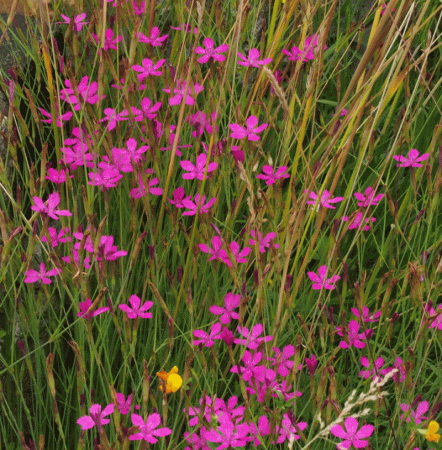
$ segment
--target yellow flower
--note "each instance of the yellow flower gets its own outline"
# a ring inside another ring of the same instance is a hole
[[[158,377],[166,381],[166,394],[177,391],[181,386],[183,381],[180,375],[178,375],[178,367],[174,366],[169,373],[163,370],[157,374]],[[163,391],[163,387],[164,386],[160,385],[160,390]]]
[[[436,432],[437,432],[439,428],[439,424],[435,421],[431,421],[428,426],[428,428],[426,434],[426,439],[431,442],[435,442],[438,443],[441,436],[442,435],[437,434]]]

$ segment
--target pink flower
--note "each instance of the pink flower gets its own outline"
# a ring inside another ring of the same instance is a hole
[[[318,210],[320,206],[324,207],[325,208],[335,209],[336,207],[331,205],[331,203],[336,203],[341,201],[344,200],[344,197],[338,197],[331,199],[329,198],[330,194],[328,190],[324,190],[322,195],[318,203],[317,210]],[[312,191],[309,194],[309,198],[314,199],[306,202],[306,203],[311,205],[315,205],[318,195]],[[306,193],[309,191],[305,190],[303,191]]]
[[[365,378],[365,379],[370,377],[371,375],[375,375],[373,379],[373,380],[377,382],[380,381],[380,376],[375,374],[377,373],[381,374],[385,373],[379,369],[384,365],[385,361],[382,357],[378,357],[380,358],[377,358],[374,364],[374,368],[370,370],[364,370],[359,372],[359,376]],[[362,366],[368,369],[370,365],[370,363],[369,359],[365,356],[364,356],[360,358],[360,362]]]
[[[59,116],[58,115],[56,119],[57,123],[57,127],[61,128],[64,124],[63,121],[67,121],[71,119],[73,115],[72,111],[69,111]],[[47,119],[43,120],[42,118],[41,122],[52,124],[53,119],[52,117],[52,113],[47,111],[42,108],[39,108],[41,113],[49,119]],[[58,109],[57,104],[55,104],[56,108],[56,114]]]
[[[67,173],[69,177],[69,173],[67,170],[61,169],[59,173],[56,169],[49,168],[48,171],[49,175],[44,178],[47,179],[57,184],[61,184],[66,182],[66,175]],[[71,175],[70,178],[73,178],[73,175]]]
[[[90,179],[88,182],[89,185],[98,186],[103,186],[102,190],[105,188],[116,187],[118,184],[118,182],[123,176],[118,169],[108,164],[106,168],[102,167],[99,172],[91,172],[87,174]]]
[[[196,138],[202,135],[205,131],[209,134],[213,133],[213,128],[211,124],[215,121],[216,115],[216,110],[212,113],[209,120],[206,118],[206,114],[201,111],[197,111],[194,115],[187,117],[186,121],[196,128],[192,132],[192,136]],[[215,125],[215,130],[219,129]]]
[[[188,33],[193,32],[193,34],[197,34],[198,30],[197,26],[192,29],[192,26],[189,24],[182,23],[179,27],[175,27],[171,26],[172,29],[180,31],[183,30]]]
[[[428,327],[428,329],[433,328],[437,328],[442,331],[442,310],[441,313],[436,318]],[[436,310],[432,307],[427,307],[427,311],[428,315],[432,316],[436,314]],[[442,304],[437,305],[437,310],[438,310],[442,309]]]
[[[200,201],[200,194],[196,194],[195,198],[195,202],[194,202],[188,198],[183,199],[182,203],[184,207],[190,210],[183,212],[183,215],[196,215],[198,211],[198,205]],[[216,198],[213,198],[206,203],[204,203],[206,198],[203,194],[201,201],[200,209],[199,210],[199,214],[204,214],[208,213],[210,208],[216,200]]]
[[[191,343],[194,345],[198,345],[204,343],[205,347],[210,347],[214,345],[214,340],[220,339],[220,332],[222,327],[221,323],[217,322],[218,323],[213,324],[211,328],[210,334],[208,334],[202,330],[194,330],[192,334],[201,339],[195,340]]]
[[[148,310],[153,306],[153,301],[148,301],[144,303],[140,308],[140,304],[141,300],[137,295],[133,295],[129,298],[132,308],[125,304],[118,305],[120,309],[126,312],[129,319],[136,319],[137,317],[144,318],[152,318],[152,313],[144,312]]]
[[[348,325],[348,336],[349,344],[344,340],[340,342],[339,346],[343,349],[349,348],[352,345],[360,349],[365,347],[365,343],[362,342],[361,339],[365,339],[371,334],[371,330],[358,334],[359,329],[361,325],[355,320],[351,320]],[[337,335],[343,336],[343,326],[337,326]]]
[[[333,285],[341,278],[339,275],[335,275],[332,277],[326,280],[327,266],[323,265],[318,269],[318,275],[314,272],[306,272],[311,281],[313,281],[313,286],[311,287],[315,290],[326,289],[333,290],[337,287]]]
[[[81,21],[85,19],[87,13],[83,13],[79,15],[78,15],[74,18],[72,18],[72,19],[65,15],[61,14],[64,20],[64,22],[55,22],[58,23],[65,23],[69,25],[72,20],[74,30],[79,31],[81,31],[83,25],[85,25],[89,23],[90,22],[83,22]]]
[[[198,248],[205,253],[209,253],[211,256],[208,261],[216,259],[220,260],[226,264],[231,268],[232,265],[227,255],[227,251],[222,248],[222,240],[218,236],[214,236],[211,241],[213,248],[209,248],[207,244],[198,244]]]
[[[407,157],[405,157],[401,155],[398,156],[394,155],[393,158],[401,163],[396,165],[398,166],[396,167],[423,167],[421,166],[423,165],[418,163],[425,160],[429,157],[429,153],[426,153],[419,157],[419,151],[416,149],[411,149],[408,154]]]
[[[365,191],[365,196],[361,193],[355,193],[354,195],[359,202],[358,202],[357,206],[361,207],[365,207],[374,206],[378,205],[379,201],[383,198],[384,194],[378,194],[375,198],[374,196],[375,192],[372,187],[368,187]]]
[[[106,424],[110,423],[110,419],[104,419],[104,417],[109,415],[113,413],[114,407],[114,403],[110,403],[112,404],[107,405],[103,411],[100,409],[102,408],[100,404],[94,404],[89,408],[90,416],[83,416],[78,419],[77,422],[82,428],[82,430],[86,430],[94,427],[95,426],[100,429]]]
[[[315,34],[310,37],[306,37],[304,46],[304,50],[302,51],[296,46],[292,47],[291,52],[284,49],[281,51],[286,55],[287,55],[289,60],[294,61],[301,60],[301,62],[314,59],[314,53],[316,52],[318,44],[318,36]],[[324,50],[328,47],[324,44]]]
[[[60,196],[57,192],[53,192],[53,193],[49,195],[47,202],[47,207],[41,198],[35,196],[33,199],[35,205],[30,207],[33,210],[39,212],[43,215],[41,216],[47,215],[53,219],[58,220],[60,215],[67,216],[72,216],[71,212],[67,210],[62,210],[56,209],[60,202]]]
[[[292,345],[288,345],[284,347],[282,353],[278,347],[273,347],[273,351],[275,352],[275,358],[267,357],[267,360],[272,361],[272,365],[277,365],[277,370],[279,375],[284,377],[288,375],[290,370],[293,366],[294,362],[289,360],[295,353],[295,347]]]
[[[98,82],[93,82],[88,86],[88,76],[84,76],[78,85],[78,92],[80,96],[80,100],[76,97],[72,88],[71,82],[68,78],[65,83],[68,88],[62,88],[60,95],[60,99],[64,100],[71,104],[74,110],[78,112],[81,108],[81,105],[86,102],[90,104],[96,104],[99,100],[98,94],[96,94],[98,87]],[[103,99],[107,96],[103,95],[101,99]]]
[[[232,311],[240,306],[241,295],[238,294],[236,295],[230,292],[224,297],[225,308],[219,306],[213,305],[208,308],[210,312],[215,315],[221,315],[220,319],[219,319],[222,324],[229,324],[231,319],[239,320],[239,313]]]
[[[167,39],[168,35],[164,35],[160,37],[159,36],[159,28],[157,27],[153,27],[151,31],[151,33],[150,37],[146,37],[143,33],[138,32],[137,34],[137,38],[139,38],[139,42],[142,42],[150,44],[153,46],[161,46],[164,42]]]
[[[169,103],[171,106],[180,104],[184,97],[186,97],[185,102],[186,105],[193,105],[195,102],[194,98],[190,96],[194,93],[193,92],[197,95],[204,90],[204,87],[198,84],[199,83],[194,83],[194,88],[188,87],[186,91],[186,85],[187,87],[186,81],[183,82],[181,87],[181,81],[182,80],[178,79],[176,85],[176,86],[173,90],[176,95],[169,99]],[[170,88],[166,88],[161,90],[165,91],[163,92],[171,93]]]
[[[113,49],[117,50],[117,48],[116,44],[122,40],[122,35],[118,35],[118,37],[114,39],[114,33],[112,29],[106,29],[105,34],[105,40],[103,50],[106,51],[109,49]],[[99,45],[100,41],[97,35],[93,33],[91,33],[91,38],[95,41],[96,45]],[[97,54],[101,55],[101,49],[99,49]]]
[[[352,417],[348,417],[345,421],[345,426],[347,431],[346,433],[341,425],[336,425],[330,428],[330,432],[335,436],[344,439],[344,441],[337,445],[339,449],[349,449],[352,445],[356,448],[362,448],[368,446],[368,441],[360,439],[369,437],[373,433],[374,427],[371,425],[363,425],[358,432],[357,430],[358,426],[358,421]]]
[[[87,320],[91,320],[89,319],[109,310],[111,309],[108,307],[101,307],[94,311],[93,310],[88,312],[89,308],[91,307],[92,303],[91,299],[87,299],[83,302],[79,302],[80,310],[77,314],[78,317],[82,317]]]
[[[86,135],[80,127],[75,127],[72,131],[72,138],[67,138],[63,141],[63,145],[72,146],[72,149],[68,147],[59,148],[64,155],[62,160],[66,164],[70,164],[71,170],[75,170],[78,166],[94,167],[93,159],[98,156],[88,153],[89,149],[89,146],[93,147],[93,142],[90,135]]]
[[[119,121],[128,120],[128,117],[124,117],[116,112],[115,109],[111,108],[105,108],[103,111],[105,115],[106,116],[99,120],[99,122],[108,122],[107,129],[109,131],[113,130],[116,126],[116,123]]]
[[[370,228],[369,224],[371,220],[373,224],[376,220],[377,219],[373,217],[369,218],[365,218],[365,223],[368,225],[363,226],[362,219],[363,214],[360,210],[353,218],[353,219],[350,225],[349,224],[349,229],[362,229],[367,232]],[[346,222],[349,218],[349,216],[342,216],[340,220]]]
[[[125,398],[124,394],[120,393],[116,393],[116,396],[118,404],[117,405],[119,410],[122,415],[126,414],[130,411],[131,395],[131,393],[128,397],[126,401]]]
[[[142,417],[136,414],[132,414],[131,417],[132,423],[139,428],[139,432],[129,436],[129,440],[141,440],[143,439],[149,443],[154,444],[158,441],[154,436],[167,436],[171,434],[172,430],[168,428],[162,428],[156,429],[161,422],[161,416],[157,413],[149,415],[145,424]]]
[[[228,44],[224,44],[214,49],[214,41],[210,38],[206,38],[203,40],[203,44],[206,48],[205,49],[201,47],[197,46],[194,53],[199,54],[203,56],[197,59],[200,64],[208,62],[211,57],[216,61],[220,61],[220,62],[225,60],[225,56],[220,54],[222,52],[226,52],[228,49]]]
[[[258,323],[253,327],[251,332],[249,332],[248,328],[244,327],[242,328],[238,325],[237,329],[243,339],[235,339],[234,343],[243,345],[252,350],[256,350],[261,342],[270,342],[273,338],[272,336],[258,337],[263,331],[264,329],[262,324]]]
[[[243,66],[260,67],[269,63],[272,61],[272,58],[268,58],[261,60],[257,59],[260,57],[260,53],[258,49],[254,48],[253,48],[251,49],[250,49],[247,57],[245,57],[242,53],[238,52],[238,57],[242,59],[242,61],[238,62],[238,64]]]
[[[376,312],[373,316],[369,314],[369,309],[368,307],[364,305],[363,308],[363,314],[362,318],[364,322],[364,323],[375,322],[379,321],[379,317],[381,316],[381,311]],[[360,316],[359,312],[357,308],[351,308],[352,313],[357,317],[359,318]]]
[[[180,161],[180,164],[183,169],[189,172],[182,175],[183,179],[192,179],[196,178],[199,180],[204,180],[204,175],[207,159],[207,155],[204,153],[201,154],[196,157],[196,165],[194,165],[189,161]],[[207,169],[207,174],[213,171],[217,168],[218,164],[214,162],[209,162]]]
[[[157,111],[161,108],[162,104],[161,102],[157,102],[152,107],[151,102],[151,100],[147,97],[146,97],[142,99],[141,103],[141,107],[143,114],[143,116],[148,118],[150,120],[154,119],[157,115]]]
[[[259,249],[261,253],[265,253],[265,249],[270,247],[271,241],[277,237],[276,233],[274,232],[267,233],[267,234],[263,239],[261,232],[258,232],[259,248]],[[255,240],[253,239],[249,239],[249,245],[255,245]],[[256,234],[255,230],[251,230],[251,235],[254,239],[256,235]],[[277,244],[273,243],[274,248],[279,248],[279,244]]]
[[[185,193],[184,189],[183,187],[179,187],[174,190],[173,195],[173,200],[168,199],[168,200],[171,204],[175,205],[176,208],[182,208],[184,207],[183,203],[182,203],[184,199],[191,199],[191,196],[184,197]]]
[[[247,261],[246,256],[251,252],[251,248],[250,247],[246,247],[242,250],[240,252],[240,249],[239,244],[235,241],[230,242],[230,247],[233,254],[237,263],[246,263]]]
[[[267,128],[268,124],[263,124],[257,127],[256,126],[258,123],[258,118],[252,114],[246,121],[246,128],[242,127],[237,124],[229,124],[229,128],[234,132],[229,136],[236,139],[241,139],[247,137],[249,141],[257,141],[261,138],[255,133],[259,133]]]
[[[422,414],[427,413],[429,405],[427,401],[423,401],[418,404],[416,411],[411,410],[410,414],[406,419],[407,422],[411,422],[411,418],[412,416],[416,425],[422,422],[428,418]],[[411,409],[411,406],[407,404],[401,402],[400,406],[402,410],[402,411],[406,412]],[[404,415],[402,413],[399,418],[402,419]]]
[[[261,360],[263,356],[263,352],[257,352],[253,354],[246,349],[241,359],[245,366],[234,365],[229,372],[241,374],[243,379],[247,381],[253,378],[256,380],[264,381],[265,377],[266,367],[265,365],[257,365]]]
[[[311,358],[307,358],[305,359],[307,367],[309,371],[311,377],[313,377],[315,372],[318,365],[318,361],[313,353],[311,356]]]
[[[61,273],[63,271],[58,268],[54,268],[48,271],[46,271],[45,265],[42,261],[40,264],[40,271],[38,272],[35,270],[31,269],[26,272],[26,277],[24,281],[26,283],[32,283],[36,282],[40,280],[45,284],[50,284],[51,280],[47,277],[51,276],[55,276]]]
[[[283,173],[289,168],[286,166],[280,166],[275,172],[272,166],[267,165],[263,165],[263,174],[259,174],[259,175],[255,177],[264,180],[266,180],[266,185],[270,185],[275,183],[277,179],[285,178],[289,178],[290,176],[289,174]]]
[[[162,72],[159,70],[164,63],[166,59],[162,59],[153,65],[153,61],[145,57],[142,62],[142,66],[138,65],[131,66],[132,70],[140,72],[137,76],[140,82],[145,78],[149,76],[161,76]]]
[[[226,448],[244,447],[246,443],[252,439],[251,437],[246,437],[249,431],[249,427],[248,423],[243,423],[239,425],[233,423],[232,419],[227,415],[222,415],[219,419],[220,425],[215,428],[212,428],[205,433],[205,437],[208,441],[222,443],[215,450],[220,450]]]
[[[133,198],[139,198],[143,197],[146,193],[141,174],[139,174],[139,187],[135,188],[130,191],[130,196]],[[156,196],[162,195],[162,188],[157,187],[153,187],[159,184],[159,179],[155,177],[148,182],[148,192],[153,195],[158,195]],[[147,169],[146,172],[149,173],[149,169]]]
[[[60,230],[59,234],[57,234],[57,230],[56,229],[52,227],[48,227],[49,236],[51,240],[51,243],[52,247],[57,247],[58,243],[62,242],[64,243],[72,240],[72,238],[68,236],[67,238],[66,235],[69,231],[68,227],[65,228]],[[48,240],[46,236],[42,236],[41,241],[45,242],[49,241]]]
[[[296,428],[292,422],[287,413],[284,413],[283,416],[282,425],[279,429],[279,436],[276,442],[280,444],[284,442],[292,437],[296,440],[300,439],[299,435],[296,434],[297,432]],[[308,426],[307,422],[297,422],[298,428],[302,431]]]

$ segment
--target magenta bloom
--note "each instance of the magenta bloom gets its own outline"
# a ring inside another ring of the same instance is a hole
[[[102,408],[100,404],[94,404],[89,408],[90,416],[83,416],[78,419],[77,422],[82,428],[82,430],[86,430],[94,427],[95,426],[100,429],[106,424],[110,423],[110,419],[104,419],[104,417],[109,415],[113,413],[114,407],[113,403],[107,405],[102,412]]]
[[[171,106],[180,104],[184,97],[186,96],[185,103],[191,106],[196,102],[192,96],[193,92],[197,95],[204,90],[204,87],[198,84],[199,83],[194,83],[194,88],[187,87],[186,91],[186,81],[181,83],[181,80],[177,80],[176,86],[173,90],[174,96],[168,100]],[[168,93],[172,93],[170,88],[166,88],[162,90]]]
[[[370,315],[369,313],[369,309],[368,307],[364,305],[363,308],[363,314],[362,318],[364,323],[375,322],[379,321],[379,317],[381,316],[381,311],[377,311],[374,315]],[[359,318],[360,316],[359,312],[357,308],[351,308],[352,313],[357,317]]]
[[[300,60],[302,62],[314,59],[314,54],[317,49],[318,43],[318,36],[315,34],[310,37],[306,37],[304,46],[304,50],[301,51],[298,47],[294,46],[290,51],[283,49],[282,52],[287,56],[289,60],[294,61]],[[324,50],[328,47],[324,44]]]
[[[221,324],[229,324],[231,319],[239,320],[239,313],[232,311],[239,307],[241,298],[239,294],[236,295],[230,292],[224,297],[225,308],[219,306],[213,305],[208,308],[210,312],[215,315],[221,315],[220,320]]]
[[[59,173],[56,169],[49,168],[48,171],[49,175],[44,178],[47,179],[51,181],[56,184],[61,184],[66,182],[66,175],[67,173],[69,177],[69,172],[62,169],[61,169]],[[70,178],[73,178],[73,175],[70,175]]]
[[[184,208],[183,201],[185,199],[191,199],[191,196],[186,196],[185,198],[185,192],[183,187],[179,187],[174,190],[173,195],[173,200],[172,200],[168,198],[168,200],[171,204],[175,205],[176,208]]]
[[[83,302],[79,302],[80,310],[77,314],[78,317],[82,317],[87,320],[91,320],[89,319],[109,310],[111,309],[108,307],[101,307],[94,311],[88,311],[92,304],[92,300],[91,299],[87,299]]]
[[[204,153],[201,154],[196,157],[196,165],[194,165],[189,161],[180,161],[180,164],[183,169],[190,173],[183,174],[183,179],[192,179],[196,178],[199,180],[204,180],[204,173],[207,160],[207,155]],[[216,169],[218,164],[214,162],[209,162],[207,170],[208,174]]]
[[[168,35],[164,35],[160,37],[159,36],[159,28],[157,27],[153,27],[151,31],[151,33],[150,37],[145,36],[143,33],[139,32],[137,33],[137,37],[139,40],[139,42],[142,42],[150,44],[153,46],[161,46],[164,42],[167,39]]]
[[[385,195],[381,193],[375,196],[375,192],[372,187],[368,187],[365,191],[365,195],[361,193],[355,193],[354,195],[359,202],[358,202],[357,206],[362,207],[376,206],[383,197]]]
[[[273,347],[273,351],[275,352],[275,357],[268,357],[267,360],[272,361],[272,365],[277,365],[278,374],[284,377],[288,375],[291,368],[293,367],[294,363],[293,361],[289,360],[295,353],[295,347],[292,345],[288,345],[284,347],[282,353],[278,347]]]
[[[341,425],[337,425],[333,426],[330,430],[333,435],[340,438],[345,440],[339,444],[338,443],[338,448],[343,449],[349,449],[352,445],[356,448],[362,448],[368,446],[368,441],[361,439],[369,437],[373,433],[374,427],[371,425],[363,425],[358,432],[357,430],[358,426],[358,421],[352,417],[348,417],[345,421],[345,427],[347,431],[346,433]]]
[[[261,253],[265,253],[266,249],[270,247],[270,245],[271,241],[277,237],[276,233],[274,232],[267,233],[267,234],[263,239],[261,232],[258,232],[259,249]],[[256,234],[255,230],[251,230],[251,235],[253,239],[249,239],[249,245],[255,245],[255,242]],[[279,244],[273,243],[274,248],[279,248]]]
[[[126,304],[118,305],[121,310],[125,311],[129,319],[134,319],[138,317],[143,318],[152,318],[152,313],[144,312],[148,310],[153,306],[153,301],[148,301],[144,303],[140,308],[141,299],[136,295],[132,295],[129,299],[132,307],[130,307]]]
[[[369,218],[365,218],[365,222],[366,224],[364,227],[362,220],[363,213],[360,210],[353,219],[350,225],[349,224],[349,229],[362,229],[367,232],[370,228],[369,224],[370,220],[373,224],[376,220],[377,219],[373,217]],[[340,220],[345,222],[349,220],[349,216],[342,216]]]
[[[318,269],[318,275],[314,272],[306,272],[311,281],[313,281],[313,286],[311,287],[315,290],[326,289],[333,290],[337,287],[333,285],[341,278],[338,274],[326,280],[327,269],[328,271],[327,266],[323,265]]]
[[[190,210],[183,212],[183,215],[196,215],[198,211],[198,205],[200,201],[200,194],[196,194],[195,198],[195,202],[188,198],[182,200],[182,205]],[[204,214],[208,213],[210,208],[216,200],[216,198],[211,198],[206,204],[205,201],[206,198],[203,194],[201,201],[199,212],[200,214]]]
[[[35,205],[30,207],[33,210],[39,212],[43,215],[47,215],[55,220],[59,219],[58,215],[68,216],[72,216],[71,212],[67,210],[62,210],[56,209],[60,202],[60,197],[57,192],[53,192],[53,193],[49,195],[47,202],[47,207],[41,198],[35,196],[33,199]]]
[[[193,335],[201,339],[194,340],[192,343],[194,345],[204,344],[206,347],[210,347],[214,345],[214,341],[220,338],[220,334],[222,326],[218,321],[217,323],[213,324],[209,334],[202,330],[193,330]]]
[[[234,423],[229,415],[223,414],[219,419],[220,425],[216,429],[212,428],[205,433],[205,439],[211,442],[222,443],[215,450],[219,450],[231,448],[242,447],[246,445],[246,443],[252,439],[251,437],[247,437],[249,430],[249,423],[243,423],[238,425]]]
[[[257,127],[258,122],[258,118],[252,114],[246,121],[246,128],[242,127],[237,124],[229,124],[229,128],[234,132],[229,136],[236,139],[241,139],[247,137],[249,141],[257,141],[261,138],[255,133],[259,133],[267,128],[268,124],[263,124]]]
[[[283,172],[286,172],[288,168],[287,166],[281,166],[275,171],[273,167],[269,165],[264,165],[263,168],[263,172],[265,173],[257,175],[256,178],[263,179],[261,180],[266,180],[266,185],[270,185],[275,183],[277,179],[285,178],[289,178],[291,176],[288,174]]]
[[[380,376],[375,373],[384,374],[385,372],[385,368],[384,370],[380,370],[382,366],[383,366],[385,362],[383,358],[379,357],[380,358],[377,358],[374,364],[374,368],[370,370],[363,370],[359,372],[359,376],[364,378],[366,379],[370,377],[372,375],[374,375],[373,380],[377,382],[381,381],[380,380]],[[362,366],[368,369],[370,367],[370,363],[369,359],[365,356],[364,356],[359,359],[361,360],[360,361]]]
[[[62,88],[60,95],[60,99],[64,100],[71,104],[75,111],[79,111],[84,103],[95,104],[100,100],[97,93],[98,89],[98,82],[93,82],[88,86],[88,76],[84,76],[78,85],[78,92],[80,96],[80,100],[76,97],[73,89],[72,88],[71,82],[68,78],[65,82],[67,88]],[[102,98],[103,100],[106,96],[104,94]]]
[[[71,119],[73,115],[72,111],[68,111],[60,116],[57,116],[57,126],[61,128],[62,127],[64,126],[64,121],[67,121]],[[52,118],[52,114],[44,109],[39,107],[40,111],[44,116],[48,117],[48,119],[41,120],[41,122],[52,124],[53,119]],[[58,109],[57,104],[55,104],[56,108],[56,113]]]
[[[131,66],[132,70],[140,72],[137,76],[140,82],[145,78],[149,76],[161,76],[162,74],[161,70],[159,70],[164,63],[166,59],[162,59],[153,65],[153,61],[147,58],[142,60],[142,66],[136,65]]]
[[[32,283],[36,282],[40,280],[45,284],[50,284],[51,280],[47,277],[51,276],[55,276],[61,273],[63,271],[58,268],[54,268],[48,271],[46,271],[45,265],[42,261],[40,264],[40,271],[38,272],[35,270],[31,269],[26,272],[26,277],[24,281],[26,283]]]
[[[320,206],[324,207],[325,208],[336,209],[336,207],[330,204],[332,203],[336,203],[341,201],[344,200],[344,197],[338,197],[331,199],[329,198],[330,194],[328,190],[324,190],[322,195],[318,203],[317,210],[318,210]],[[318,195],[312,191],[310,192],[309,192],[309,196],[312,200],[306,202],[306,203],[311,205],[315,205]],[[309,191],[304,190],[305,194]]]
[[[361,339],[366,339],[371,332],[370,329],[365,332],[358,334],[360,328],[360,324],[355,320],[351,320],[348,325],[348,338],[350,345],[344,340],[340,342],[339,346],[343,349],[349,348],[350,346],[354,345],[355,347],[360,349],[365,347],[365,343],[362,342]],[[337,334],[343,337],[343,327],[337,325]]]
[[[238,325],[237,329],[243,339],[235,339],[234,343],[243,345],[252,350],[258,349],[260,342],[269,342],[274,338],[271,336],[259,337],[264,330],[263,324],[259,323],[254,326],[250,332],[246,326],[242,328]]]
[[[273,58],[268,58],[261,60],[259,60],[260,54],[259,50],[255,48],[251,48],[253,49],[250,49],[247,57],[245,57],[242,53],[238,52],[238,56],[243,61],[239,61],[238,64],[243,66],[247,66],[256,67],[258,68],[271,62]]]
[[[232,266],[227,254],[226,250],[222,249],[222,241],[218,236],[214,236],[211,241],[213,249],[206,244],[198,244],[198,246],[202,252],[211,254],[211,256],[208,261],[216,259],[219,259],[230,267]]]
[[[282,426],[279,429],[279,436],[276,442],[278,443],[282,443],[289,439],[293,436],[294,440],[300,439],[299,435],[295,434],[297,433],[296,427],[294,426],[287,413],[283,414]],[[307,422],[297,422],[297,425],[302,432],[307,426]]]
[[[420,162],[425,160],[429,157],[429,153],[426,153],[419,157],[419,151],[416,149],[411,149],[408,154],[407,157],[405,157],[401,155],[397,156],[397,155],[393,156],[394,159],[400,162],[400,164],[397,164],[397,167],[422,167],[422,164],[419,164]]]
[[[128,397],[126,401],[125,398],[124,394],[120,393],[116,393],[117,402],[117,406],[121,414],[126,414],[130,411],[131,395],[131,393]]]
[[[427,401],[423,401],[418,404],[416,411],[411,410],[410,414],[406,419],[407,423],[411,421],[412,416],[416,424],[418,424],[422,422],[428,418],[422,414],[427,413],[429,405]],[[402,410],[402,411],[406,412],[411,409],[411,406],[407,404],[401,402],[400,406]],[[402,414],[401,413],[400,419],[402,419],[404,415]]]
[[[214,41],[210,38],[206,38],[203,40],[203,44],[205,47],[205,49],[201,47],[196,47],[195,52],[197,54],[204,55],[197,59],[200,64],[208,62],[211,57],[216,61],[220,61],[220,62],[225,60],[225,56],[220,54],[222,52],[226,52],[228,49],[228,44],[224,44],[214,49]]]
[[[129,436],[129,440],[141,440],[143,439],[151,444],[155,444],[158,440],[153,436],[168,436],[173,432],[168,428],[162,428],[156,429],[161,422],[161,416],[157,413],[149,415],[145,424],[142,417],[136,414],[132,414],[131,417],[132,422],[134,425],[139,427],[139,432]]]
[[[72,18],[72,19],[65,15],[61,14],[64,20],[64,22],[55,22],[58,23],[65,23],[69,25],[72,20],[73,24],[73,27],[77,32],[82,30],[83,25],[89,24],[88,23],[90,22],[83,22],[83,21],[86,17],[86,13],[81,13],[83,14],[78,15],[74,18]]]
[[[122,40],[122,35],[118,35],[115,39],[114,36],[114,32],[112,29],[108,28],[105,32],[105,40],[103,48],[104,51],[108,51],[106,50],[111,49],[117,50],[117,48],[116,44]],[[92,33],[91,34],[92,40],[95,41],[95,44],[98,45],[100,44],[100,40],[96,34]],[[97,54],[101,55],[101,49],[99,49]]]
[[[311,377],[313,377],[315,372],[318,365],[318,361],[315,356],[316,355],[312,354],[310,359],[306,357],[305,361]]]

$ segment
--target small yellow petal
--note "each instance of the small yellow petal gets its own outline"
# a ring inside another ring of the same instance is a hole
[[[435,442],[438,443],[440,439],[440,435],[435,432],[437,432],[439,428],[439,424],[435,421],[431,421],[428,427],[426,435],[426,439],[431,442]]]
[[[171,374],[168,378],[167,380],[166,393],[172,392],[176,392],[181,386],[183,381],[180,375],[176,374]]]

